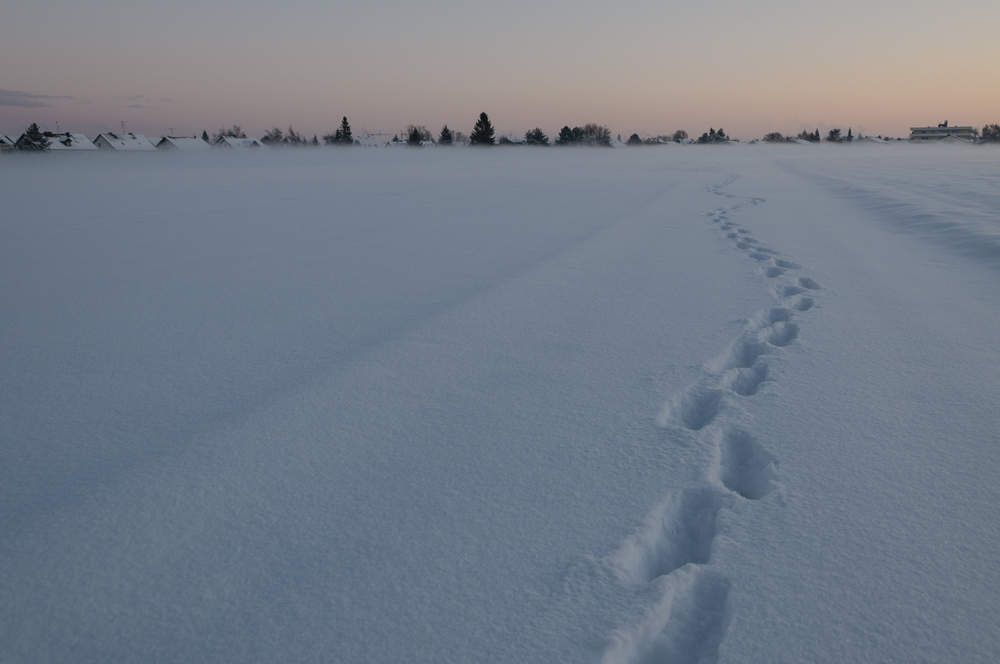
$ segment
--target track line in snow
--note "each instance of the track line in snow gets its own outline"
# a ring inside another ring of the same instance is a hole
[[[742,208],[764,203],[765,199],[740,197],[722,190],[737,179],[730,175],[720,184],[708,188],[710,192],[735,202],[707,214],[723,236],[759,266],[755,271],[770,288],[779,304],[753,315],[730,347],[704,364],[701,376],[667,400],[656,421],[661,429],[687,431],[686,437],[712,449],[714,461],[706,469],[702,485],[672,491],[639,532],[627,538],[610,560],[621,581],[635,588],[651,584],[661,592],[661,598],[637,624],[619,629],[610,639],[602,661],[606,664],[623,663],[716,662],[728,623],[727,600],[732,582],[712,567],[712,549],[716,539],[718,515],[734,500],[759,501],[778,488],[778,459],[741,420],[751,399],[773,379],[772,360],[797,341],[801,331],[800,316],[815,306],[814,293],[822,288],[813,278],[791,274],[804,268],[799,264],[781,257],[778,251],[762,246],[750,230],[729,219]]]

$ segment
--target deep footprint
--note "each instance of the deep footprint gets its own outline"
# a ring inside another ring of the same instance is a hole
[[[762,318],[762,327],[767,327],[779,322],[789,322],[793,317],[793,313],[789,309],[782,307],[776,307],[770,309]]]
[[[707,664],[717,662],[726,624],[726,606],[730,585],[729,581],[711,570],[698,569],[690,571],[694,577],[676,588],[671,600],[669,617],[663,630],[650,645],[646,653],[637,660],[643,664]]]
[[[723,433],[719,442],[720,454],[720,464],[718,478],[726,488],[747,499],[758,500],[771,491],[775,470],[776,460],[750,433],[740,430],[732,430]]]
[[[818,290],[822,287],[815,281],[809,278],[804,277],[800,277],[798,281],[799,285],[803,288],[811,290]]]
[[[762,383],[768,379],[769,371],[769,367],[765,362],[759,361],[752,367],[731,370],[727,375],[724,381],[724,386],[739,395],[745,397],[753,396],[758,392]]]
[[[766,268],[765,273],[768,278],[774,278],[780,276],[786,272],[784,268],[774,266]]]
[[[814,299],[807,297],[803,297],[796,300],[792,305],[796,310],[801,311],[806,311],[810,309],[814,306]]]
[[[702,429],[714,420],[720,410],[723,391],[719,389],[702,386],[691,386],[670,404],[668,417],[665,419],[665,423],[677,424],[691,430],[696,431]]]
[[[702,488],[698,489],[687,489],[673,492],[643,532],[627,541],[619,554],[618,565],[628,578],[637,583],[648,583],[659,577],[667,575],[689,563],[704,564],[709,561],[712,546],[716,533],[716,519],[722,503],[722,494],[712,489]]]
[[[771,330],[767,333],[766,338],[767,342],[776,347],[783,347],[788,345],[794,341],[797,337],[799,332],[799,328],[797,324],[793,322],[780,322],[774,324]]]

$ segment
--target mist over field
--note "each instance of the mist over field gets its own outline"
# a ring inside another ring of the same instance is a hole
[[[760,145],[622,149],[271,150],[259,153],[22,155],[0,157],[0,605],[0,660],[7,662],[632,662],[994,662],[1000,657],[1000,445],[1000,346],[1000,151],[991,146]]]

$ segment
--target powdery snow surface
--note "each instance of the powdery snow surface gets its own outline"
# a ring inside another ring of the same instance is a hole
[[[986,148],[897,145],[596,150],[279,151],[234,155],[97,155],[84,159],[0,158],[0,625],[0,660],[7,662],[764,662],[992,662],[1000,658],[1000,387],[997,331],[1000,327],[1000,152]]]

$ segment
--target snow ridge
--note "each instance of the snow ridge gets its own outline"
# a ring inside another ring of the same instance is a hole
[[[711,449],[713,458],[700,485],[673,491],[652,514],[643,530],[628,538],[609,559],[620,581],[638,594],[652,587],[661,592],[660,598],[638,623],[618,629],[611,637],[601,660],[605,664],[716,663],[728,623],[727,600],[732,581],[712,567],[712,552],[718,530],[718,515],[739,500],[758,501],[779,490],[777,459],[744,424],[746,408],[767,382],[773,382],[772,360],[798,339],[802,315],[814,306],[819,283],[800,274],[802,266],[780,257],[779,252],[761,245],[750,232],[729,218],[742,208],[765,203],[764,199],[738,197],[723,190],[737,178],[731,176],[708,191],[734,201],[731,205],[714,210],[707,215],[721,233],[760,267],[757,271],[765,281],[773,281],[772,291],[779,305],[755,314],[729,348],[705,364],[699,378],[668,400],[657,418],[658,426]]]

